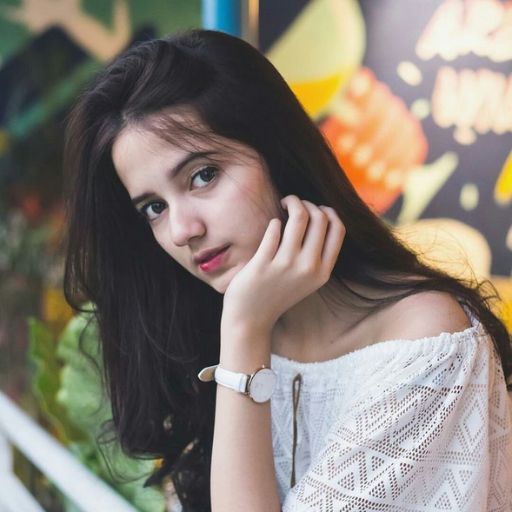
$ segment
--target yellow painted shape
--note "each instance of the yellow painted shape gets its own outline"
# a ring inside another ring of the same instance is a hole
[[[4,130],[0,130],[0,155],[4,154],[7,150],[9,146],[9,138],[7,132]]]
[[[489,279],[496,289],[501,300],[493,300],[488,303],[494,312],[503,322],[512,335],[512,277],[490,275],[492,256],[490,246],[482,233],[473,227],[455,219],[445,218],[436,219],[421,219],[411,223],[393,227],[394,234],[407,246],[417,253],[420,260],[426,263],[470,284]]]
[[[269,59],[279,71],[294,91],[308,113],[314,117],[327,107],[329,103],[348,81],[354,72],[361,65],[365,49],[365,29],[363,17],[357,0],[311,0],[304,8],[267,53]]]
[[[508,156],[504,164],[497,181],[495,186],[494,195],[495,199],[498,204],[505,205],[512,201],[512,150]]]
[[[412,223],[394,227],[394,232],[401,241],[418,253],[420,260],[444,271],[455,277],[469,281],[476,279],[480,280],[489,278],[492,258],[490,246],[482,233],[473,227],[455,219],[445,218],[421,219]]]
[[[501,301],[495,306],[494,311],[506,325],[508,332],[512,334],[512,278],[504,276],[491,276],[491,281],[495,287],[501,299]]]
[[[73,316],[73,311],[66,301],[61,289],[57,287],[49,286],[43,290],[42,299],[42,316],[45,322],[54,328],[55,332],[60,332]]]
[[[339,91],[347,80],[349,75],[351,75],[351,71],[344,72],[335,74],[323,79],[293,83],[289,84],[292,90],[310,116],[314,118],[324,109],[326,104],[330,102],[331,98]]]

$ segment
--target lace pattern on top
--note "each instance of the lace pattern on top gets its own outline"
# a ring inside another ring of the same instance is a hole
[[[316,363],[301,363],[272,354],[272,366],[278,374],[278,383],[271,402],[274,457],[279,490],[284,512],[335,511],[511,511],[512,507],[512,406],[505,384],[500,361],[491,339],[475,319],[471,318],[473,326],[461,332],[414,340],[390,340],[372,345],[332,360]],[[292,412],[292,383],[297,374],[301,375],[300,399],[295,416]],[[296,485],[290,487],[290,476],[293,472],[292,460],[295,464]],[[294,415],[297,428],[294,444],[293,435]]]

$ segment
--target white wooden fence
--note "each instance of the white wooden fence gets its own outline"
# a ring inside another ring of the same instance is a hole
[[[13,473],[12,460],[12,446],[16,447],[29,460],[65,495],[84,512],[106,511],[111,512],[136,512],[136,509],[127,502],[111,488],[87,469],[65,448],[35,422],[4,394],[0,391],[0,512],[45,512],[41,506]]]

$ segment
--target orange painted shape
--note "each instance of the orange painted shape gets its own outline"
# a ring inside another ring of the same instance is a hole
[[[428,145],[421,124],[417,118],[410,113],[402,99],[392,94],[388,87],[376,79],[372,71],[363,67],[353,77],[341,102],[340,113],[332,114],[320,125],[320,129],[333,149],[338,161],[361,197],[368,204],[378,213],[383,213],[391,206],[401,193],[408,174],[417,166],[423,163],[427,155]],[[345,110],[351,115],[344,115]]]

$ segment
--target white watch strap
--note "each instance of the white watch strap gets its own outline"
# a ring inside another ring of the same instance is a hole
[[[217,365],[214,376],[217,383],[225,386],[241,393],[245,393],[246,391],[247,383],[250,377],[250,375],[242,373],[234,372],[223,368]]]
[[[236,391],[243,393],[245,392],[250,375],[245,374],[243,373],[235,372],[221,368],[219,364],[206,367],[199,372],[198,376],[201,381],[206,382],[215,380],[218,383]]]
[[[219,364],[207,367],[201,370],[198,375],[199,379],[204,382],[214,381],[235,391],[249,396],[254,402],[263,403],[270,399],[275,387],[277,376],[273,370],[264,366],[258,369],[251,375],[232,371],[221,368]],[[251,389],[247,389],[250,380],[251,382]]]

